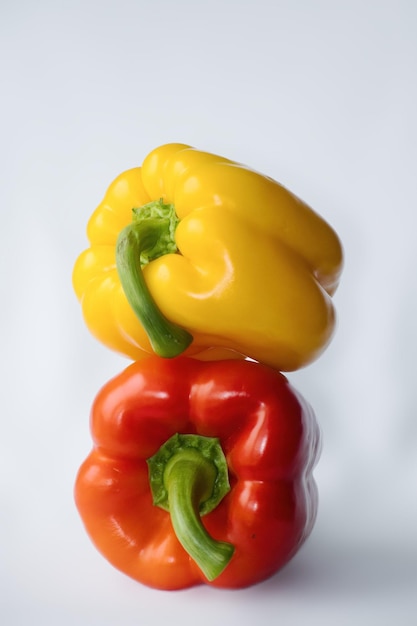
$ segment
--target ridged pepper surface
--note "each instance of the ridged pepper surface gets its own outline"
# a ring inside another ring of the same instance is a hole
[[[342,250],[338,237],[330,226],[307,205],[277,182],[244,166],[221,157],[196,150],[184,144],[168,144],[151,151],[141,166],[124,172],[110,186],[103,200],[91,217],[87,231],[90,245],[77,259],[73,274],[73,284],[88,328],[104,344],[134,360],[155,353],[166,358],[182,354],[203,359],[229,358],[244,355],[283,371],[296,370],[317,358],[329,343],[334,329],[335,317],[332,296],[337,286],[342,266]]]
[[[317,510],[317,491],[312,473],[320,451],[320,435],[313,411],[282,374],[264,365],[244,360],[205,362],[183,357],[164,359],[154,356],[133,363],[101,389],[94,402],[91,415],[91,428],[94,446],[78,473],[75,489],[76,502],[87,531],[97,548],[115,567],[141,583],[160,589],[179,589],[203,583],[226,588],[240,588],[262,581],[276,572],[294,555],[312,530]]]

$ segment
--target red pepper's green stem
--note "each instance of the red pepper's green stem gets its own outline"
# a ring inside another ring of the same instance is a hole
[[[200,459],[180,459],[175,461],[166,480],[169,497],[171,520],[178,539],[186,551],[199,566],[209,581],[213,580],[223,571],[232,556],[234,549],[231,544],[215,540],[208,534],[201,522],[198,509],[202,488],[206,479],[213,480],[209,476],[211,468],[202,464]]]
[[[217,439],[202,437],[195,435],[181,435],[177,434],[165,443],[156,454],[148,461],[151,487],[155,504],[169,511],[174,530],[180,543],[210,581],[218,577],[228,564],[234,552],[234,547],[229,543],[213,539],[208,533],[202,523],[200,517],[214,509],[230,488],[228,480],[226,461]]]
[[[142,271],[142,265],[172,249],[175,245],[170,238],[173,233],[172,221],[170,217],[165,215],[149,214],[147,210],[143,216],[143,210],[158,204],[157,209],[171,208],[173,205],[163,205],[161,201],[158,203],[152,203],[140,209],[134,209],[135,221],[122,230],[118,238],[116,249],[116,263],[119,276],[124,292],[129,303],[145,330],[155,353],[159,356],[169,358],[180,355],[191,344],[193,337],[184,329],[168,320],[158,308],[146,284]]]

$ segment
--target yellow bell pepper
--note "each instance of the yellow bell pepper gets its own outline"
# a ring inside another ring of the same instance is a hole
[[[342,267],[341,244],[334,230],[308,206],[277,182],[235,162],[179,144],[168,144],[151,151],[141,166],[122,173],[110,186],[103,200],[89,220],[87,231],[90,247],[79,255],[73,271],[73,283],[88,329],[104,344],[136,361],[152,352],[164,357],[173,357],[181,353],[203,359],[247,356],[283,371],[295,370],[317,358],[330,341],[335,326],[335,314],[331,297],[336,289]]]

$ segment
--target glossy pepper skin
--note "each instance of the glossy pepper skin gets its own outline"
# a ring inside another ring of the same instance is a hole
[[[127,300],[116,265],[116,244],[122,230],[132,222],[132,209],[160,200],[173,206],[179,221],[175,231],[175,252],[162,253],[142,267],[144,279],[157,308],[168,320],[189,333],[191,344],[186,343],[175,354],[205,358],[232,357],[231,351],[270,365],[281,371],[296,370],[317,358],[328,344],[334,331],[335,315],[331,296],[337,287],[342,265],[342,251],[340,241],[331,227],[308,206],[274,180],[224,158],[196,150],[184,144],[168,144],[151,151],[141,166],[122,173],[110,186],[103,200],[91,217],[87,230],[90,247],[77,258],[73,274],[74,289],[81,303],[85,322],[92,333],[107,346],[135,360],[155,352],[147,333]]]
[[[312,530],[317,510],[317,491],[312,472],[319,455],[320,434],[312,409],[281,374],[267,366],[244,360],[205,362],[183,357],[171,359],[148,357],[129,366],[100,390],[92,407],[91,428],[94,446],[78,473],[75,488],[76,503],[86,529],[96,547],[115,567],[134,579],[151,587],[169,590],[184,588],[204,583],[223,588],[240,588],[257,583],[271,576],[293,556]],[[227,463],[230,489],[215,509],[200,519],[207,533],[223,546],[232,546],[232,558],[220,574],[210,581],[177,539],[169,512],[153,504],[149,480],[148,461],[168,439],[176,435],[195,435],[218,440]]]

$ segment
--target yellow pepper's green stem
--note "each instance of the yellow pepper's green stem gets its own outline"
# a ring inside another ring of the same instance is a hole
[[[234,547],[229,543],[213,539],[203,526],[200,517],[214,509],[230,488],[228,480],[227,465],[221,448],[217,439],[203,437],[196,435],[181,435],[177,434],[166,442],[152,458],[148,460],[151,487],[154,504],[169,511],[173,527],[179,541],[186,551],[197,564],[208,579],[213,580],[218,577],[228,564],[234,552]]]
[[[169,358],[180,355],[193,341],[193,336],[184,329],[168,320],[158,308],[146,284],[142,271],[142,266],[153,259],[176,249],[173,237],[175,229],[171,214],[167,215],[164,209],[168,208],[172,214],[173,205],[164,205],[159,201],[138,209],[134,209],[134,221],[122,230],[118,238],[116,249],[116,261],[118,273],[124,292],[129,303],[145,330],[155,353],[159,356]]]

